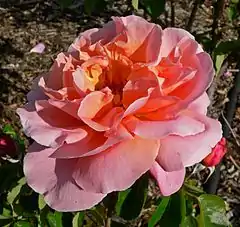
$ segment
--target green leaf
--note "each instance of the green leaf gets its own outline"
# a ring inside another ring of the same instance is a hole
[[[43,195],[39,194],[38,199],[38,206],[39,210],[42,210],[46,205],[46,203],[44,199]]]
[[[62,213],[57,211],[56,210],[54,214],[56,221],[57,227],[63,227],[62,222]]]
[[[142,0],[142,4],[146,10],[153,18],[157,18],[162,13],[165,11],[165,0]]]
[[[230,225],[226,215],[226,209],[224,201],[219,197],[215,195],[211,195],[205,194],[198,197],[198,200],[200,208],[200,214],[198,218],[198,221],[199,227],[226,227]]]
[[[30,223],[26,221],[20,221],[22,220],[18,221],[14,223],[14,227],[32,227],[34,226]]]
[[[38,217],[39,222],[40,226],[40,227],[44,226],[43,227],[47,226],[45,227],[50,227],[50,224],[49,226],[47,216],[50,211],[49,212],[49,208],[50,207],[46,206],[41,210],[40,209],[40,213]]]
[[[122,204],[121,208],[120,209],[120,216],[126,220],[131,220],[137,218],[141,212],[142,209],[145,203],[147,195],[148,183],[148,174],[146,174],[141,177],[141,178],[137,180],[130,190]]]
[[[219,54],[221,55],[217,55],[215,59],[216,74],[217,75],[219,75],[220,70],[225,59],[225,54]]]
[[[198,187],[194,184],[194,181],[188,181],[184,183],[184,190],[196,196],[200,196],[201,195],[206,193],[200,188]]]
[[[4,198],[5,201],[2,201],[0,205],[1,215],[0,219],[12,218],[13,214],[12,216],[12,209],[11,205],[7,204],[7,202]]]
[[[90,15],[97,10],[100,11],[106,6],[106,2],[103,0],[85,0],[84,3],[84,9],[87,14]]]
[[[7,197],[7,201],[10,203],[8,204],[12,204],[19,194],[23,185],[26,184],[26,180],[24,176],[23,178],[22,178],[18,181],[17,186],[12,189],[8,194]]]
[[[116,212],[118,216],[120,215],[122,206],[125,200],[129,193],[130,193],[131,189],[130,188],[124,191],[119,192],[118,194],[118,198],[115,208]]]
[[[233,4],[231,4],[227,9],[227,15],[229,20],[232,21],[237,18],[238,14],[237,5]]]
[[[18,136],[17,135],[15,131],[11,125],[10,124],[6,124],[3,128],[2,131],[6,134],[10,135],[14,137]]]
[[[179,227],[181,222],[182,217],[181,216],[181,198],[180,193],[174,193],[170,198],[170,200],[166,209],[160,221],[159,220],[159,225],[162,227]]]
[[[86,216],[90,217],[91,219],[92,220],[97,223],[98,223],[99,226],[104,226],[105,218],[96,208],[97,207],[92,208],[91,210],[87,210],[86,212]]]
[[[153,214],[151,218],[148,223],[148,227],[154,227],[157,223],[162,217],[165,211],[170,200],[170,197],[163,197],[155,212]]]
[[[132,0],[132,5],[134,9],[138,10],[138,4],[139,4],[138,0]]]
[[[215,51],[214,51],[216,55],[223,54],[227,54],[231,52],[239,52],[240,50],[240,40],[233,40],[231,41],[225,41],[219,42],[215,49]]]
[[[185,217],[184,221],[181,225],[181,227],[198,227],[198,225],[197,221],[194,217],[190,216],[186,216],[188,217]]]
[[[14,219],[0,219],[0,226],[4,227],[8,227],[12,224],[13,220]]]
[[[77,212],[74,217],[72,223],[72,227],[79,227],[83,226],[84,216],[84,212]]]
[[[58,0],[59,5],[62,10],[67,8],[72,5],[73,1],[74,0]]]
[[[50,227],[57,227],[56,218],[55,220],[55,215],[51,212],[49,212],[46,217],[47,219],[47,221]]]

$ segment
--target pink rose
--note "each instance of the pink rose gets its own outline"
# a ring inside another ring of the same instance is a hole
[[[5,156],[16,157],[18,155],[18,151],[16,142],[11,137],[11,136],[4,134],[3,135],[0,131],[0,157]]]
[[[127,189],[140,177],[147,171],[151,172],[156,179],[163,195],[169,195],[177,191],[183,183],[185,174],[185,168],[199,162],[210,153],[212,149],[221,138],[221,126],[219,122],[206,116],[207,108],[209,101],[206,91],[212,80],[214,72],[211,59],[208,54],[204,52],[193,36],[184,30],[176,28],[169,28],[162,30],[160,26],[148,22],[136,15],[126,17],[115,17],[101,29],[94,28],[83,32],[70,47],[68,52],[59,54],[50,71],[46,74],[37,78],[32,90],[28,95],[28,104],[18,110],[25,133],[36,141],[30,146],[24,162],[24,171],[29,185],[37,192],[43,194],[46,201],[52,208],[61,211],[70,211],[83,210],[91,207],[100,202],[108,193]]]
[[[226,143],[226,139],[223,137],[212,150],[210,154],[202,160],[203,164],[204,165],[208,167],[212,167],[218,165],[226,153],[227,151]]]

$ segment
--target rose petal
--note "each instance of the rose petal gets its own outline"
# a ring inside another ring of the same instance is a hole
[[[86,190],[91,192],[104,193],[108,193],[113,191],[124,190],[128,188],[143,174],[148,170],[149,170],[155,159],[159,148],[159,140],[146,140],[139,138],[134,138],[136,139],[127,140],[117,145],[112,148],[93,156],[81,158],[78,161],[77,168],[75,169],[74,178],[80,187]]]
[[[40,87],[39,86],[39,80],[40,82],[41,78],[43,78],[47,76],[47,74],[42,74],[44,75],[41,75],[37,77],[33,80],[30,92],[28,92],[27,97],[28,102],[33,102],[37,100],[46,100],[48,98],[46,94],[45,94],[43,89]]]
[[[151,174],[153,175],[157,182],[161,192],[163,196],[168,196],[178,191],[181,187],[184,181],[185,173],[185,169],[183,168],[179,170],[173,171],[168,172],[163,169],[157,162],[154,162],[154,163],[150,170]]]
[[[113,17],[113,20],[116,21],[121,20],[125,27],[123,31],[126,35],[126,43],[122,42],[120,46],[117,42],[117,45],[123,48],[127,56],[132,60],[136,62],[146,62],[156,61],[158,58],[161,44],[161,40],[162,32],[161,27],[155,24],[147,22],[146,20],[138,16],[130,15],[131,16],[123,17],[119,18]]]
[[[206,92],[203,93],[203,94],[188,106],[188,110],[189,109],[195,112],[206,115],[207,113],[207,108],[210,104],[210,100]]]
[[[193,165],[199,162],[210,153],[212,148],[215,146],[222,136],[221,124],[217,121],[206,116],[196,113],[192,113],[192,118],[200,122],[206,126],[204,131],[192,136],[184,136],[186,137],[176,136],[172,135],[165,138],[161,139],[161,151],[165,153],[172,152],[176,152],[180,154],[182,162],[185,167]]]
[[[34,140],[42,145],[53,147],[56,147],[63,143],[63,141],[67,141],[70,143],[78,141],[86,136],[86,132],[81,127],[81,122],[72,116],[67,114],[53,106],[48,103],[48,101],[42,101],[37,101],[36,103],[38,110],[36,108],[34,103],[29,103],[24,106],[24,108],[18,108],[17,113],[20,117],[21,123],[23,126],[24,131],[26,135],[34,139]]]
[[[92,128],[98,131],[105,131],[110,128],[108,127],[110,126],[103,125],[93,118],[96,117],[99,112],[103,110],[103,108],[107,107],[107,105],[111,104],[113,97],[110,90],[108,89],[103,90],[105,91],[95,91],[87,95],[82,101],[78,110],[78,115],[84,123],[88,125]]]
[[[73,159],[67,160],[58,160],[48,157],[53,151],[53,149],[44,147],[34,142],[29,148],[27,153],[24,159],[24,172],[28,183],[33,189],[35,191],[44,195],[44,198],[48,205],[52,208],[59,211],[69,212],[83,210],[88,209],[92,207],[101,201],[105,196],[104,194],[94,193],[83,191],[75,182],[72,177],[72,172],[77,161],[78,160]]]
[[[30,52],[39,53],[40,53],[40,54],[44,52],[45,48],[45,45],[43,43],[39,43],[31,49]]]
[[[177,28],[167,28],[163,30],[162,42],[160,50],[160,55],[163,57],[167,57],[174,47],[176,47],[179,42],[185,37],[189,37],[190,39],[194,39],[194,35],[193,37],[190,33],[183,29]],[[203,51],[200,45],[198,45],[197,53],[203,52]]]
[[[128,129],[136,135],[147,139],[152,138],[159,139],[164,137],[168,135],[178,135],[185,136],[194,135],[203,131],[204,131],[204,125],[202,122],[192,118],[191,116],[181,115],[175,119],[171,120],[159,121],[142,121],[135,117],[128,118],[125,123],[126,124]]]

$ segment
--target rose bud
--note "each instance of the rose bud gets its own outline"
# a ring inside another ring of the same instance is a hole
[[[17,156],[18,152],[17,151],[17,147],[15,142],[14,139],[12,139],[9,135],[3,134],[1,135],[0,136],[0,156],[7,156],[5,155],[12,157],[13,157]]]
[[[217,166],[215,165],[219,164],[223,157],[226,153],[227,152],[226,143],[226,139],[223,137],[212,150],[212,152],[202,161],[203,165],[207,166],[208,167]]]

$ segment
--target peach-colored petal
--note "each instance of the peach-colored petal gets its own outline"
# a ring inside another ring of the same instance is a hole
[[[80,99],[75,100],[71,101],[65,100],[58,100],[50,99],[49,98],[48,103],[57,108],[61,110],[62,111],[63,111],[72,116],[75,118],[80,120],[80,119],[77,114],[81,101]]]
[[[204,125],[202,122],[192,118],[193,117],[189,116],[181,114],[181,115],[177,117],[178,118],[172,120],[158,121],[142,121],[135,117],[128,118],[125,122],[125,125],[126,123],[128,129],[136,135],[137,135],[144,138],[152,138],[159,139],[167,136],[168,135],[179,135],[184,136],[195,135],[205,130]]]
[[[26,177],[28,184],[37,192],[44,195],[44,199],[50,207],[56,210],[66,212],[83,210],[88,209],[92,207],[101,201],[105,196],[104,194],[87,192],[82,190],[76,183],[72,177],[73,170],[75,166],[77,161],[76,159],[64,160],[58,160],[47,157],[54,151],[53,149],[44,147],[34,142],[29,148],[27,153],[24,159],[24,173]]]
[[[82,50],[87,51],[87,49],[98,42],[99,42],[103,45],[108,43],[112,40],[113,40],[115,36],[119,34],[123,29],[123,24],[119,21],[110,21],[101,28],[100,29],[96,28],[90,29],[80,34],[80,35],[69,48],[67,52],[72,52]]]
[[[59,148],[55,150],[53,154],[52,153],[50,157],[55,158],[61,158],[59,159],[68,158],[66,159],[72,158],[76,158],[90,156],[95,155],[112,147],[126,140],[133,139],[133,137],[126,129],[123,125],[119,125],[117,129],[115,130],[113,136],[109,131],[109,134],[107,138],[103,133],[99,133],[92,131],[88,130],[88,135],[80,141],[70,144],[64,144]]]
[[[25,134],[33,139],[42,145],[53,147],[55,147],[63,143],[63,141],[67,141],[70,143],[78,141],[86,136],[86,131],[80,128],[81,122],[64,112],[49,104],[48,101],[42,101],[44,100],[34,103],[29,103],[23,108],[19,108],[17,111],[24,129]],[[36,103],[37,109],[35,106]]]
[[[123,95],[122,102],[125,108],[126,108],[132,103],[138,99],[144,97],[148,95],[148,89],[157,87],[159,86],[157,78],[155,74],[150,70],[146,67],[145,67],[138,70],[132,72],[127,83],[125,85],[123,89]]]
[[[74,178],[80,187],[90,192],[108,193],[113,191],[120,190],[124,190],[131,186],[135,181],[151,167],[157,155],[157,152],[159,148],[159,140],[146,140],[139,138],[134,138],[136,139],[127,140],[115,146],[111,149],[106,150],[96,155],[82,158],[78,160],[77,168],[75,169]]]
[[[185,169],[181,160],[180,154],[176,151],[175,150],[167,151],[163,150],[161,145],[155,162],[151,168],[150,171],[153,175],[157,181],[161,192],[163,195],[167,196],[172,194],[179,190],[183,183],[185,174]]]
[[[122,48],[127,56],[132,60],[138,62],[148,62],[155,61],[158,59],[161,42],[161,38],[162,32],[161,27],[155,24],[147,22],[146,20],[142,18],[137,16],[132,15],[125,17],[118,18],[113,16],[113,20],[117,23],[120,21],[124,26],[122,33],[120,33],[122,37],[117,42],[116,40],[116,45]]]
[[[207,113],[207,108],[210,104],[210,100],[206,92],[203,93],[203,94],[188,106],[188,110],[189,109],[198,113],[200,113],[206,115]]]
[[[193,37],[190,33],[183,29],[177,28],[167,28],[163,30],[162,42],[160,50],[160,55],[163,57],[167,57],[174,47],[176,47],[179,42],[185,37],[189,37],[190,39],[194,39],[194,35]],[[197,53],[204,52],[199,44],[197,51]]]
[[[62,86],[62,75],[63,69],[67,61],[67,59],[64,53],[59,53],[55,61],[54,62],[53,66],[52,66],[49,74],[47,78],[46,83],[47,87],[53,89],[53,90],[57,90],[61,88]]]
[[[207,53],[203,52],[196,55],[192,61],[193,63],[193,61],[198,65],[196,74],[193,79],[185,83],[178,87],[170,93],[168,95],[180,97],[182,99],[184,99],[178,104],[182,106],[181,108],[185,108],[204,93],[211,83],[214,75],[213,65],[210,57]]]
[[[172,135],[165,138],[161,139],[161,151],[165,153],[171,152],[175,152],[179,153],[183,164],[185,167],[193,165],[199,162],[210,153],[212,148],[215,146],[222,136],[221,124],[217,121],[206,116],[192,112],[192,118],[200,122],[206,126],[204,131],[192,136],[184,136],[186,137],[176,136]],[[189,127],[191,127],[189,123]]]
[[[185,173],[185,169],[183,168],[178,170],[172,171],[166,171],[155,161],[153,165],[150,170],[151,174],[153,175],[157,182],[161,192],[163,196],[168,196],[178,191],[181,187],[184,181]]]
[[[105,131],[110,128],[108,127],[110,126],[103,125],[94,120],[94,117],[104,108],[111,104],[113,97],[110,90],[106,89],[101,91],[96,91],[89,94],[83,99],[78,110],[78,115],[84,123],[88,125],[98,131]]]
[[[82,139],[74,143],[69,144],[65,143],[61,147],[57,148],[54,152],[50,157],[53,158],[66,159],[73,158],[77,158],[85,155],[94,150],[101,148],[105,144],[107,139],[102,133],[98,133],[92,130],[88,129],[86,129],[86,136]]]
[[[39,82],[42,77],[43,77],[43,78],[47,76],[48,75],[44,74],[42,75],[41,75],[35,78],[32,83],[31,90],[28,92],[27,97],[28,102],[31,102],[37,100],[44,100],[48,98],[46,94],[45,94],[43,89],[40,87],[39,86]]]

